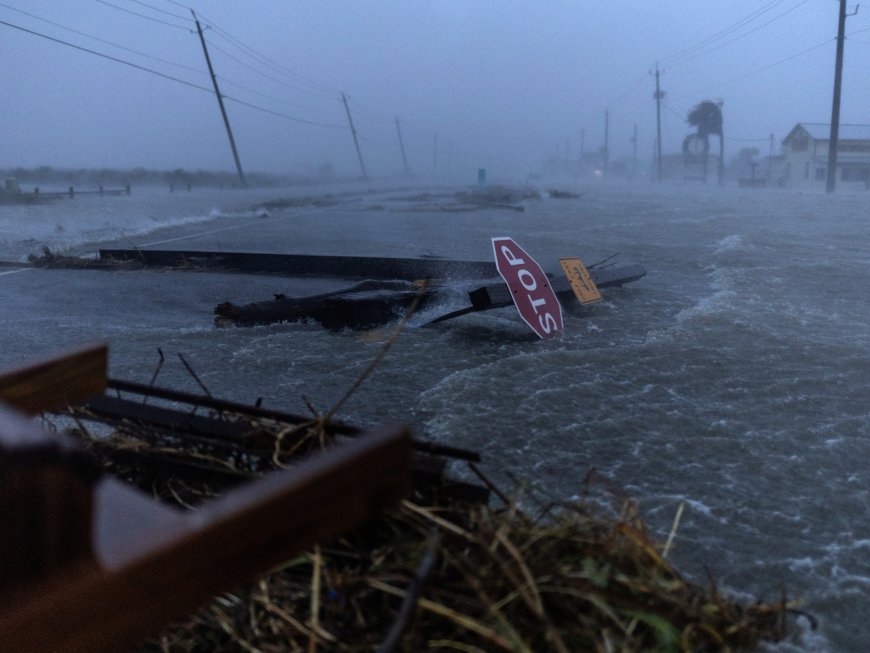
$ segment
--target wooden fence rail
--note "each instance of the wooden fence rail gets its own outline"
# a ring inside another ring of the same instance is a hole
[[[65,651],[71,653],[101,653],[126,649],[172,620],[192,611],[214,595],[270,569],[316,543],[350,529],[406,495],[410,487],[411,449],[408,429],[398,426],[377,429],[316,455],[293,468],[246,485],[191,512],[181,512],[158,503],[121,482],[101,475],[98,465],[68,439],[48,433],[10,408],[0,408],[0,522],[7,526],[0,541],[0,628],[4,650],[23,652]],[[0,397],[32,412],[90,393],[95,385],[105,387],[105,347],[93,347],[35,365],[32,380],[24,368],[0,376]],[[98,379],[79,383],[61,393],[54,387],[41,396],[39,379],[49,379],[54,371],[64,378],[80,363],[84,376]]]

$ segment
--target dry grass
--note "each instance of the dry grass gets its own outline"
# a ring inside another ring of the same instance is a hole
[[[494,493],[507,502],[495,507],[415,496],[395,510],[341,538],[287,562],[282,567],[238,590],[221,596],[182,623],[178,623],[141,647],[141,651],[357,652],[366,651],[436,651],[595,652],[752,650],[764,641],[777,641],[787,635],[788,615],[797,611],[790,602],[743,604],[720,593],[711,581],[706,588],[685,580],[666,558],[666,548],[651,540],[632,502],[615,496],[594,482],[580,502],[539,509],[531,497],[509,499],[501,490]],[[229,466],[239,473],[262,473],[263,466],[284,467],[289,453],[330,445],[313,424],[292,434],[275,427],[272,448],[264,447],[262,459],[249,455],[231,462],[173,445],[157,446],[153,432],[140,440],[132,429],[100,443],[103,454],[112,448],[178,457],[193,456],[198,465]],[[182,479],[110,463],[110,469],[149,488],[164,499],[187,505],[221,491],[214,482],[196,484]]]

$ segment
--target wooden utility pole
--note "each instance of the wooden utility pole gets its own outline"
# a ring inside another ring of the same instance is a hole
[[[767,174],[768,183],[770,182],[772,173],[772,165],[775,149],[775,138],[773,132],[770,135],[768,163]]]
[[[662,164],[661,126],[661,100],[664,96],[664,92],[660,90],[660,72],[656,64],[655,76],[656,80],[656,90],[654,96],[656,103],[657,127],[656,149],[657,171],[657,175],[658,183],[662,183],[663,179]]]
[[[361,170],[362,178],[364,180],[368,179],[357,137],[357,133],[354,126],[346,97],[344,93],[342,93],[342,100],[344,104],[349,125],[352,135]]]
[[[220,91],[207,48],[202,29],[195,12],[191,10],[193,15],[204,53],[206,61],[225,126],[234,159],[241,186],[246,187],[247,185],[236,146],[231,128]]]
[[[835,68],[835,75],[832,106],[832,114],[830,131],[828,160],[826,184],[826,193],[834,192],[836,184],[836,173],[839,132],[839,123],[844,45],[844,34],[846,15],[846,0],[839,0],[839,13]]]
[[[438,136],[436,133],[433,138],[433,177],[437,177],[438,163]]]
[[[395,118],[395,123],[397,131],[401,154],[403,162],[404,172],[405,176],[409,176],[409,170],[400,126],[400,121],[398,117]]]
[[[632,181],[635,178],[637,169],[637,123],[634,126],[632,138],[631,140],[633,153],[632,156],[632,170],[631,177]]]

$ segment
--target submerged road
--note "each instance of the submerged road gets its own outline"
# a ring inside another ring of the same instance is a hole
[[[578,200],[527,201],[525,211],[421,212],[385,193],[358,195],[359,201],[325,207],[295,206],[256,218],[253,202],[228,210],[223,203],[206,205],[196,222],[136,236],[89,239],[78,251],[95,251],[101,246],[411,257],[433,255],[488,261],[492,236],[511,236],[547,268],[561,256],[577,256],[590,263],[619,252],[619,262],[644,264],[649,275],[581,313],[565,315],[566,335],[550,342],[537,340],[510,307],[464,317],[429,328],[406,330],[337,416],[363,425],[408,422],[419,436],[482,452],[487,472],[499,481],[518,476],[543,503],[582,494],[590,467],[636,499],[655,536],[667,537],[680,502],[686,506],[670,557],[687,577],[707,583],[708,569],[720,589],[766,599],[800,596],[822,625],[805,650],[859,653],[870,639],[870,562],[870,467],[870,297],[868,195],[834,196],[697,187],[672,189],[597,185]],[[0,365],[95,340],[109,341],[112,376],[147,383],[164,353],[158,384],[195,392],[199,388],[176,357],[182,352],[213,395],[299,413],[328,410],[354,385],[382,348],[386,333],[329,332],[312,323],[221,329],[212,326],[214,304],[311,292],[311,280],[175,271],[104,272],[75,270],[14,272],[0,276]],[[162,197],[73,204],[45,208],[39,233],[17,244],[38,251],[40,243],[65,239],[90,208],[116,212],[138,200],[137,225],[175,209]],[[59,212],[79,207],[76,222]],[[104,233],[103,217],[90,224]],[[447,302],[437,312],[459,308]]]

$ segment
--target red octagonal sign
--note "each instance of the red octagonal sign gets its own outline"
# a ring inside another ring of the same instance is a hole
[[[552,337],[563,330],[563,323],[561,306],[542,269],[518,244],[508,237],[492,238],[496,266],[500,275],[508,286],[514,303],[521,317],[532,330],[541,338]]]

